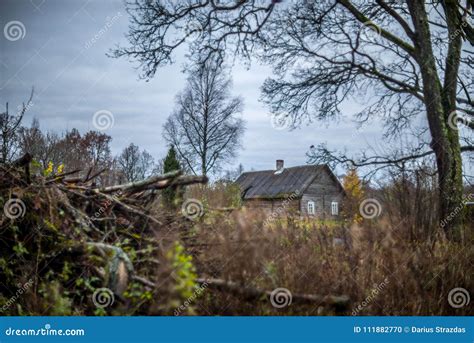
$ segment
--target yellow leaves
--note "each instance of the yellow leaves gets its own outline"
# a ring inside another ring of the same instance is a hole
[[[62,174],[64,170],[64,164],[60,164],[57,169],[57,174]]]
[[[44,171],[44,176],[48,176],[52,174],[53,170],[53,166],[54,166],[52,161],[51,160],[48,164],[48,166]]]
[[[345,201],[345,211],[349,218],[355,223],[361,223],[363,218],[360,215],[358,210],[359,204],[364,196],[364,192],[362,187],[362,183],[359,177],[355,168],[351,168],[353,169],[349,169],[346,175],[343,180],[343,186],[347,197]]]
[[[48,164],[47,168],[43,171],[43,175],[46,177],[52,175],[54,170],[54,164],[51,160]],[[60,163],[56,169],[56,175],[62,174],[64,171],[64,164]]]
[[[359,177],[358,176],[356,169],[350,169],[347,173],[343,180],[343,186],[346,193],[349,196],[356,199],[360,199],[363,197],[364,193],[361,186],[361,181]]]

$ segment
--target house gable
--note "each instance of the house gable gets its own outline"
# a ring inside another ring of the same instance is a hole
[[[320,217],[334,217],[333,212],[333,205],[337,209],[338,214],[339,213],[342,201],[345,195],[343,187],[328,167],[323,170],[317,177],[316,176],[304,191],[300,200],[300,213],[303,215],[313,215],[308,212],[308,207],[314,208],[314,215]],[[308,203],[312,203],[309,206]]]

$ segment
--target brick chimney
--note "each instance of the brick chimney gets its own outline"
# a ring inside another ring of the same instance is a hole
[[[283,169],[284,167],[284,160],[279,159],[277,160],[276,161],[276,171],[279,171]]]

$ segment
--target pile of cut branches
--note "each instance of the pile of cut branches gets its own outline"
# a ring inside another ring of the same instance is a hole
[[[0,223],[0,300],[0,311],[4,314],[70,314],[97,313],[97,304],[92,304],[90,295],[97,288],[106,287],[121,298],[133,278],[141,279],[140,273],[147,277],[156,266],[157,260],[153,258],[153,253],[159,246],[160,240],[185,228],[187,221],[180,216],[166,214],[156,204],[160,189],[207,182],[207,178],[202,176],[183,176],[180,171],[154,176],[142,181],[106,187],[97,186],[95,180],[101,173],[88,172],[81,178],[79,170],[58,174],[30,173],[31,156],[27,154],[10,165],[0,165],[0,199],[3,211]]]

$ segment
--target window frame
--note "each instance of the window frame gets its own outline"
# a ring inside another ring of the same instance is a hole
[[[315,202],[311,200],[310,199],[307,203],[307,213],[310,215],[315,215],[316,211],[316,209]],[[311,206],[311,211],[310,208],[310,204]]]
[[[331,215],[336,216],[339,214],[338,202],[336,201],[332,201],[331,204]]]

